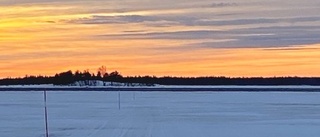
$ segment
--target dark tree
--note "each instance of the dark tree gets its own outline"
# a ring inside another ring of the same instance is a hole
[[[53,84],[58,85],[65,85],[75,82],[74,76],[71,70],[68,70],[70,71],[60,73],[55,75],[54,78]]]
[[[91,74],[88,69],[82,72],[77,71],[73,74],[71,70],[65,72],[59,73],[54,76],[26,76],[22,78],[6,78],[0,80],[0,85],[19,85],[42,84],[67,85],[71,84],[77,81],[84,81],[88,85],[93,82],[96,82],[91,80],[99,80],[111,82],[116,82],[127,83],[127,85],[132,85],[132,83],[138,83],[142,85],[146,85],[151,86],[155,84],[166,85],[320,85],[320,77],[271,77],[267,78],[261,77],[252,77],[248,78],[244,77],[233,78],[227,77],[168,77],[144,76],[124,77],[117,71],[112,72],[108,74],[104,65],[98,69],[97,75]]]

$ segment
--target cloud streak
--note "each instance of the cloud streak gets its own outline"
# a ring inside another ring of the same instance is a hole
[[[139,33],[134,32],[119,34],[111,34],[97,35],[96,37],[104,39],[150,39],[181,40],[203,40],[203,42],[193,43],[188,44],[188,46],[193,45],[201,48],[205,47],[210,48],[262,48],[285,47],[320,43],[320,39],[318,34],[320,34],[319,25],[295,25],[293,24],[312,23],[319,24],[320,18],[319,16],[302,17],[268,18],[246,19],[220,20],[205,20],[197,17],[179,16],[153,16],[131,15],[126,16],[94,16],[90,18],[81,19],[70,21],[70,23],[91,24],[122,24],[141,23],[153,27],[165,27],[177,25],[190,26],[233,26],[242,25],[246,26],[264,24],[271,24],[274,26],[262,27],[251,27],[240,29],[218,30],[203,30],[201,29],[189,31],[188,30],[163,32]],[[207,42],[211,40],[215,41],[225,39],[231,39],[234,41],[219,42],[221,43],[211,42]],[[285,23],[291,25],[276,25]]]
[[[33,66],[31,62],[38,62],[39,66],[27,70],[35,71],[42,66],[54,66],[53,73],[66,69],[71,64],[84,69],[89,66],[94,68],[103,64],[107,64],[114,68],[126,68],[123,70],[117,69],[127,74],[142,74],[138,70],[142,70],[144,74],[166,74],[181,75],[170,70],[175,67],[179,70],[184,70],[195,75],[207,75],[218,73],[224,75],[233,75],[248,76],[253,75],[252,70],[262,70],[257,74],[272,76],[283,73],[288,71],[285,64],[295,64],[292,71],[301,74],[319,74],[319,57],[320,29],[319,2],[312,0],[286,0],[282,1],[268,0],[228,0],[223,2],[208,0],[195,1],[185,0],[106,0],[0,0],[1,17],[0,22],[0,48],[2,53],[0,57],[1,72],[8,72],[24,74],[29,72],[20,72],[19,66]],[[231,68],[241,68],[241,71],[233,69]],[[263,67],[256,64],[267,64]],[[195,65],[191,70],[190,65]],[[278,74],[273,71],[279,70]],[[279,67],[282,63],[283,67]]]
[[[66,21],[70,23],[87,24],[127,24],[134,23],[155,22],[159,22],[163,21],[168,22],[175,22],[176,24],[188,26],[216,26],[239,25],[250,25],[254,24],[283,23],[292,23],[290,24],[305,22],[316,22],[320,21],[320,16],[301,17],[281,18],[260,18],[242,19],[220,20],[210,20],[203,18],[194,17],[186,16],[151,16],[135,15],[113,16],[100,16],[96,15],[86,18],[82,18]]]
[[[320,26],[274,26],[272,27],[263,27],[253,28],[237,29],[222,31],[206,30],[184,31],[163,32],[143,33],[139,33],[115,34],[99,35],[94,37],[101,39],[153,39],[176,40],[192,40],[203,41],[205,42],[193,43],[188,45],[198,46],[200,48],[258,48],[265,48],[284,47],[302,45],[315,44],[320,43],[320,29],[314,29],[320,27]],[[229,41],[219,42],[206,42],[209,41],[220,41],[225,39],[229,39]]]
[[[234,7],[239,5],[239,4],[234,2],[232,3],[226,3],[220,2],[222,3],[213,3],[207,7],[217,8],[228,7]]]

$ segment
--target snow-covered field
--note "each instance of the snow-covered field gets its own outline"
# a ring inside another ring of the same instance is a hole
[[[68,91],[54,92],[48,92],[48,105],[50,137],[319,137],[320,133],[320,93],[316,92],[311,93],[277,92],[121,92],[121,109],[118,108],[118,92],[74,92]],[[44,137],[43,92],[0,92],[0,137]]]

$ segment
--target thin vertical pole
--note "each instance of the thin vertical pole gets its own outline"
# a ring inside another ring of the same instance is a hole
[[[118,105],[119,111],[121,108],[121,95],[119,91],[118,93]]]
[[[49,137],[48,124],[48,120],[47,105],[47,93],[45,89],[44,94],[44,98],[45,108],[44,112],[45,110],[44,114],[45,112],[45,133],[46,131],[45,135],[47,135],[44,137]]]
[[[133,94],[133,98],[135,101],[136,96],[134,91]]]

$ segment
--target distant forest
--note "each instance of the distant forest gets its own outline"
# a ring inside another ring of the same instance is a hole
[[[0,85],[34,85],[45,84],[64,85],[68,85],[76,82],[77,81],[81,81],[96,80],[110,82],[128,83],[128,85],[131,83],[139,83],[145,85],[151,86],[156,84],[165,85],[320,85],[320,77],[270,77],[266,78],[262,77],[239,77],[235,78],[229,77],[177,77],[166,76],[164,77],[148,76],[129,76],[123,77],[120,73],[116,71],[109,73],[107,73],[105,65],[98,69],[97,74],[91,73],[87,70],[82,72],[78,71],[74,72],[70,71],[59,73],[54,76],[26,76],[22,78],[6,78],[0,80]]]

